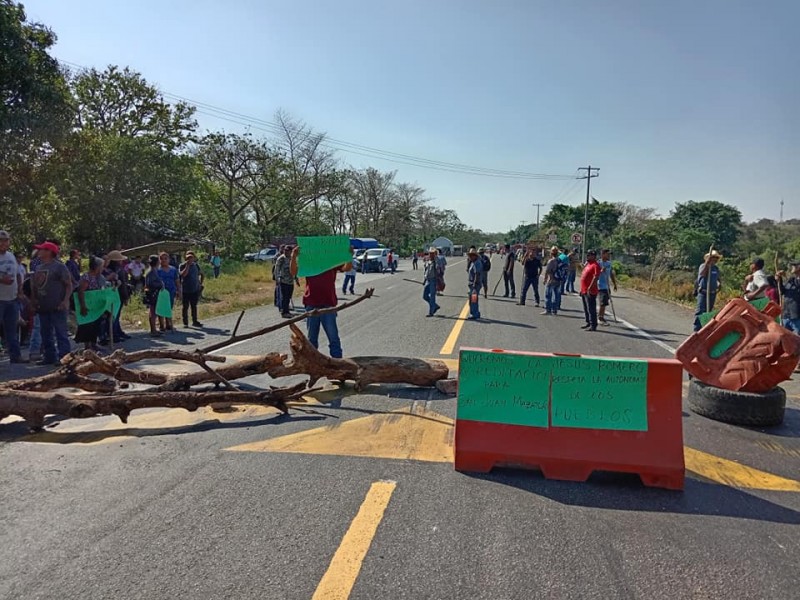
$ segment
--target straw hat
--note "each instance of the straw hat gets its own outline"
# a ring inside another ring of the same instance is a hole
[[[112,261],[122,261],[127,260],[128,257],[124,255],[118,250],[113,250],[107,254],[106,259]]]
[[[720,260],[724,257],[717,251],[712,249],[711,253],[706,253],[704,256],[704,260],[708,260],[710,258],[708,257],[715,258],[720,259]]]

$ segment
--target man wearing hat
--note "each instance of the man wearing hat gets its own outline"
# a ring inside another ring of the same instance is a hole
[[[185,262],[179,266],[179,272],[182,288],[182,315],[184,327],[189,327],[188,315],[191,307],[192,327],[203,327],[202,323],[198,319],[197,308],[202,286],[203,279],[203,275],[197,262],[195,254],[191,250],[186,252],[185,257]]]
[[[478,252],[473,246],[468,250],[468,275],[469,303],[470,315],[467,319],[474,320],[480,319],[479,300],[482,282],[483,265]]]
[[[20,300],[22,296],[22,287],[23,281],[16,256],[10,250],[10,235],[4,230],[0,230],[0,322],[4,328],[5,342],[9,352],[11,363],[27,362],[21,358],[18,330]]]
[[[57,364],[60,359],[71,351],[71,347],[67,323],[69,300],[73,289],[71,276],[66,266],[57,260],[60,249],[55,243],[47,241],[36,246],[37,256],[41,261],[32,278],[32,304],[40,320],[43,358],[36,364],[45,365]]]
[[[779,271],[776,276],[783,299],[782,323],[785,328],[799,335],[800,335],[800,261],[795,261],[790,264],[791,270],[787,278],[785,271]]]
[[[482,270],[481,275],[481,286],[483,290],[485,300],[488,299],[488,272],[491,268],[491,260],[490,256],[487,256],[484,248],[483,247],[479,249],[479,257],[481,261]]]
[[[694,323],[693,327],[694,331],[699,331],[701,327],[699,316],[704,313],[709,312],[713,309],[715,302],[717,293],[721,286],[720,274],[719,270],[718,263],[722,256],[719,252],[713,250],[704,256],[704,263],[699,267],[697,280],[695,288],[697,300]]]

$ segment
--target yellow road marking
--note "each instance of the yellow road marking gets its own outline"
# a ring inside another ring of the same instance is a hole
[[[770,473],[688,447],[684,447],[684,456],[687,470],[718,483],[739,488],[778,491],[785,491],[800,492],[800,482]]]
[[[415,460],[419,461],[453,463],[453,420],[436,412],[427,410],[419,406],[396,411],[363,417],[266,440],[259,441],[226,448],[230,451],[277,452]]]
[[[319,584],[311,600],[348,600],[364,560],[396,486],[395,481],[380,481],[372,484],[357,514],[351,523]]]
[[[440,355],[448,355],[452,354],[463,326],[466,318],[469,312],[469,302],[467,302],[462,309],[448,337],[440,351]]]

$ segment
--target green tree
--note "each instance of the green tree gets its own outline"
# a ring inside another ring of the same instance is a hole
[[[701,202],[689,201],[685,203],[678,203],[670,218],[677,234],[685,238],[690,237],[693,232],[714,243],[715,247],[724,253],[731,253],[734,249],[739,236],[742,223],[741,213],[737,208],[715,201],[707,201]],[[710,244],[701,244],[699,238],[696,245],[700,246],[705,245],[702,254],[707,251]]]

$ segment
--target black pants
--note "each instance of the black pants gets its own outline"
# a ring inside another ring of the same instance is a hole
[[[513,273],[509,273],[504,271],[503,275],[505,290],[505,296],[508,297],[509,295],[509,288],[511,297],[514,297],[516,294],[515,283]]]
[[[294,285],[290,284],[280,283],[280,305],[279,307],[281,314],[289,313],[289,307],[290,303],[293,293]]]
[[[188,318],[189,308],[191,307],[192,322],[193,324],[198,322],[197,309],[200,293],[199,291],[195,292],[184,292],[182,294],[182,317],[184,325],[188,325]]]
[[[592,330],[596,329],[598,324],[597,317],[597,295],[583,294],[582,297],[586,323],[590,326]]]

